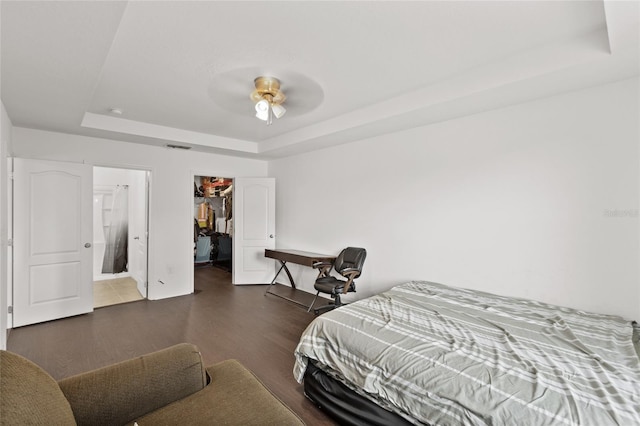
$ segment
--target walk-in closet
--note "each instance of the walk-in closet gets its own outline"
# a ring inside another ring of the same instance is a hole
[[[231,271],[232,263],[232,247],[233,225],[232,209],[233,195],[233,182],[231,178],[203,176],[194,176],[194,266],[213,265]]]

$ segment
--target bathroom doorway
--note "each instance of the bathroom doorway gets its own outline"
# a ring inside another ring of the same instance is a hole
[[[93,278],[94,308],[140,300],[147,298],[148,180],[149,171],[106,167],[93,167]]]

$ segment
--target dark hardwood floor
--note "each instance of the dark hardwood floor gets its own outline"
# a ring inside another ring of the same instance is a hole
[[[302,332],[315,316],[300,306],[271,295],[265,295],[266,286],[233,286],[229,272],[213,267],[204,267],[195,270],[195,294],[156,301],[145,300],[96,309],[93,313],[14,329],[9,333],[8,350],[18,353],[35,362],[57,379],[63,378],[170,346],[182,342],[189,342],[198,346],[207,365],[231,358],[237,359],[250,369],[280,398],[311,426],[335,425],[329,418],[304,397],[302,387],[293,379],[294,349]],[[274,291],[308,303],[312,295],[282,286],[276,286]]]

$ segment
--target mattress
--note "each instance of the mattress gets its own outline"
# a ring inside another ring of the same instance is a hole
[[[422,281],[414,281],[396,287],[386,292],[334,310],[315,319],[304,332],[296,349],[295,378],[301,383],[309,360],[349,388],[415,424],[460,425],[534,424],[539,425],[579,425],[640,424],[640,361],[634,342],[634,328],[631,322],[617,316],[590,313],[528,300],[510,298]]]

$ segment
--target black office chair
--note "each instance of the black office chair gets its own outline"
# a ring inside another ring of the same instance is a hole
[[[354,279],[360,276],[366,256],[366,250],[363,248],[349,247],[344,249],[332,263],[326,262],[317,262],[313,264],[313,269],[319,269],[319,274],[315,282],[314,287],[317,292],[308,310],[310,312],[320,292],[328,294],[334,299],[333,303],[313,309],[315,314],[333,309],[342,305],[340,295],[356,291]],[[339,279],[329,274],[332,268],[347,280]]]

